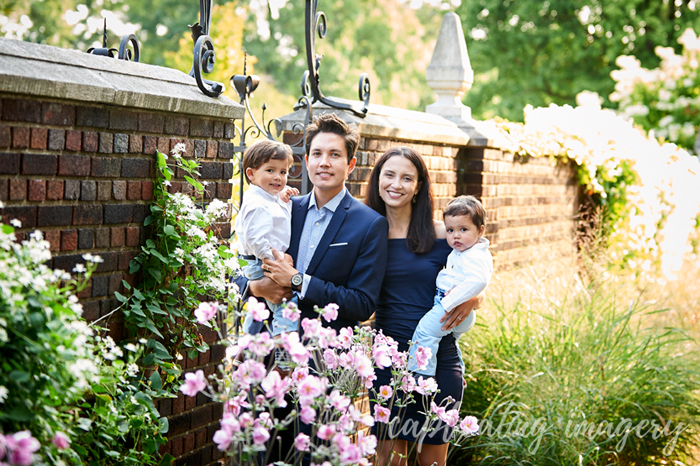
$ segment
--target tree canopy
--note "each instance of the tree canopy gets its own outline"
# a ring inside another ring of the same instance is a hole
[[[522,110],[526,104],[545,106],[551,103],[574,104],[576,94],[584,90],[597,91],[611,106],[608,96],[615,87],[609,73],[616,69],[615,60],[619,55],[634,55],[646,67],[655,68],[660,60],[653,52],[657,45],[670,46],[679,51],[677,39],[687,27],[700,30],[700,4],[693,0],[542,0],[525,2],[510,0],[463,0],[456,11],[461,17],[475,78],[474,86],[467,94],[465,100],[477,118],[498,116],[520,121],[523,117]]]

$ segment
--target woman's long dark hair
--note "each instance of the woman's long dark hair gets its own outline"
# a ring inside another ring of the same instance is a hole
[[[413,203],[407,237],[407,246],[414,254],[425,254],[433,248],[436,236],[433,221],[433,200],[429,172],[422,157],[414,150],[405,146],[397,146],[386,151],[376,163],[370,176],[367,196],[365,202],[369,207],[386,217],[386,206],[379,194],[379,177],[383,166],[390,157],[397,156],[402,156],[409,160],[415,167],[418,173],[418,182],[422,183]]]

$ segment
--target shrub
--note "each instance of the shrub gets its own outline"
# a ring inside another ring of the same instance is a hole
[[[460,459],[472,458],[476,464],[535,464],[539,465],[580,464],[666,464],[673,459],[684,459],[692,449],[700,412],[700,399],[696,390],[700,380],[698,346],[682,330],[658,325],[663,310],[654,310],[639,299],[627,300],[621,290],[594,283],[585,286],[575,273],[567,282],[563,275],[538,276],[534,287],[525,279],[527,271],[518,273],[519,292],[515,300],[496,294],[484,323],[462,342],[469,380],[462,414],[473,414],[481,419],[481,436],[464,445],[457,454]]]

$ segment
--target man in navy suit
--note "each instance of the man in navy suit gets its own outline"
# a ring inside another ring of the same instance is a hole
[[[345,181],[356,165],[355,155],[360,139],[359,132],[334,114],[325,114],[316,118],[307,129],[305,160],[309,177],[314,186],[312,192],[305,196],[293,199],[291,244],[288,251],[294,262],[294,266],[281,259],[281,253],[275,254],[279,261],[263,260],[265,278],[249,282],[249,294],[275,303],[292,296],[292,291],[298,294],[302,320],[306,317],[315,318],[314,305],[322,307],[331,302],[339,305],[338,319],[328,325],[338,330],[343,327],[353,326],[369,318],[374,312],[386,267],[388,224],[385,218],[352,197],[345,187]]]

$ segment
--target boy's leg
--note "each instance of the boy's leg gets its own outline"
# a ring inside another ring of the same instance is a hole
[[[264,273],[262,269],[262,262],[256,259],[255,261],[249,261],[247,265],[241,267],[241,271],[245,277],[249,280],[258,280],[264,277]],[[243,332],[250,333],[250,329],[254,322],[249,312],[244,319],[243,328]]]
[[[267,304],[273,316],[272,324],[272,336],[276,336],[282,333],[286,333],[298,331],[298,321],[293,321],[284,317],[282,312],[284,306],[280,303],[273,303],[266,301]],[[295,295],[287,302],[297,304],[299,299]]]
[[[433,308],[425,314],[419,322],[413,335],[412,341],[417,342],[411,346],[408,367],[409,370],[423,375],[434,376],[436,372],[437,360],[437,353],[441,339],[445,335],[449,334],[452,331],[442,331],[443,323],[439,322],[445,312],[438,299],[436,299]],[[418,369],[415,356],[419,346],[430,349],[432,353],[427,365],[424,369]]]

